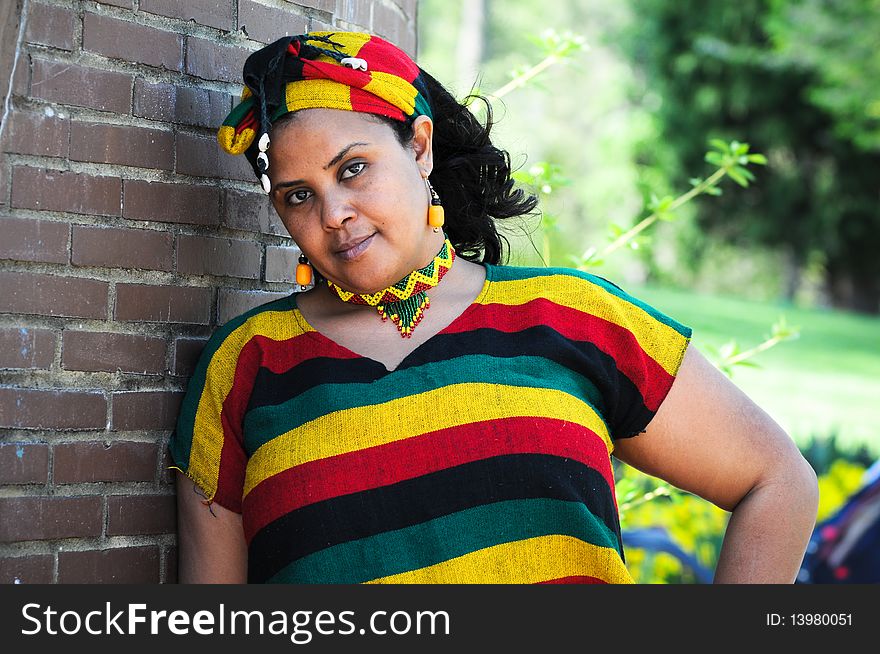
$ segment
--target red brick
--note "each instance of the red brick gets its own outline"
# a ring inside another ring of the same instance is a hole
[[[169,233],[154,230],[94,227],[90,226],[73,225],[72,232],[71,264],[79,266],[99,266],[170,271],[173,266],[173,236]]]
[[[83,49],[101,54],[108,57],[122,59],[175,71],[183,70],[182,37],[174,33],[109,17],[86,12],[83,21]]]
[[[0,368],[44,369],[48,369],[54,360],[56,339],[55,333],[49,330],[21,327],[17,328],[0,329]]]
[[[281,222],[267,195],[261,192],[255,193],[247,192],[234,189],[225,189],[223,197],[222,224],[229,228],[275,235],[288,236],[288,232]]]
[[[270,43],[286,35],[302,34],[308,31],[308,20],[306,16],[296,14],[292,9],[281,9],[260,4],[251,0],[238,0],[238,21],[239,29],[243,28],[249,38],[265,43]]]
[[[193,36],[188,37],[186,60],[186,73],[207,80],[216,80],[242,84],[242,70],[245,61],[252,51],[240,46],[229,46]]]
[[[177,86],[167,83],[151,83],[138,78],[135,82],[134,101],[134,115],[158,121],[173,122],[177,124],[216,128],[224,121],[232,107],[232,96],[224,92],[188,86]]]
[[[0,444],[0,484],[45,484],[48,479],[48,448],[47,444],[22,443]]]
[[[171,458],[171,456],[166,443],[164,443],[162,449],[162,460],[160,466],[160,477],[159,482],[169,488],[173,488],[176,482],[177,475],[181,473],[171,467],[175,465]]]
[[[59,497],[28,497],[0,498],[0,542],[11,542],[33,540],[48,540],[78,537],[95,537],[101,535],[103,518],[102,498],[97,496],[87,497]]]
[[[157,546],[128,547],[85,551],[60,551],[58,555],[58,583],[73,584],[156,584],[159,580],[159,554]]]
[[[230,31],[234,29],[235,25],[233,13],[234,9],[233,3],[228,0],[188,0],[184,2],[177,0],[140,0],[139,8],[141,11],[184,20],[193,20],[198,23],[223,30]]]
[[[28,96],[32,74],[32,59],[29,54],[22,52],[16,64],[12,85],[14,94],[21,96]]]
[[[194,87],[178,87],[176,92],[174,122],[179,124],[200,126],[215,129],[221,125],[232,108],[233,97],[227,93]]]
[[[133,115],[151,120],[170,122],[174,122],[175,85],[168,83],[154,83],[138,78],[134,84]]]
[[[259,279],[261,260],[261,248],[259,244],[247,241],[186,235],[178,235],[178,251],[177,269],[181,274],[227,276],[252,279]]]
[[[336,0],[296,0],[295,4],[302,6],[317,9],[332,14],[336,8]]]
[[[401,47],[406,38],[408,30],[407,19],[399,9],[393,6],[387,6],[381,3],[375,3],[373,7],[372,28],[372,32],[381,36],[391,42]]]
[[[220,218],[220,191],[216,187],[185,184],[174,184],[133,180],[124,180],[123,215],[127,219],[205,225],[218,225]]]
[[[72,122],[71,129],[70,159],[77,161],[111,163],[155,169],[171,170],[173,166],[173,134],[168,131],[127,126],[92,123]]]
[[[167,534],[176,533],[176,497],[172,495],[138,495],[134,496],[108,496],[108,523],[107,536],[130,535]]]
[[[43,112],[25,112],[19,111],[13,112],[9,118],[8,130],[4,135],[4,151],[14,153],[58,157],[66,157],[69,150],[70,120],[66,117],[62,118],[50,107],[46,107]]]
[[[108,283],[89,279],[26,273],[0,272],[0,313],[8,313],[104,319],[107,315]]]
[[[141,430],[169,430],[175,427],[180,409],[183,393],[168,391],[149,391],[145,392],[122,392],[113,394],[113,414],[111,430],[116,431]]]
[[[190,376],[194,371],[200,355],[203,350],[206,343],[206,339],[190,338],[180,338],[175,341],[174,354],[173,374],[179,376]]]
[[[70,51],[74,48],[76,26],[77,22],[75,14],[69,9],[36,3],[30,4],[27,17],[26,40],[31,43],[35,43]]]
[[[129,9],[134,9],[134,0],[95,0],[99,3]]]
[[[289,293],[280,292],[244,291],[223,289],[219,292],[218,303],[218,323],[223,324],[251,309],[271,301],[286,297]]]
[[[332,24],[321,21],[314,17],[311,17],[309,21],[309,32],[322,31],[331,31],[334,29]]]
[[[417,34],[415,29],[411,28],[407,28],[403,32],[400,38],[400,41],[395,44],[413,59],[417,60],[418,47]]]
[[[4,237],[0,241],[0,258],[13,260],[58,263],[68,262],[69,224],[31,219],[0,218],[0,228]]]
[[[130,334],[85,332],[66,330],[63,332],[62,351],[62,367],[67,370],[119,372],[125,372],[141,374],[161,374],[165,367],[166,342],[161,338]]]
[[[0,584],[52,584],[53,577],[54,557],[48,554],[11,557],[0,557]]]
[[[266,251],[266,267],[264,277],[264,281],[271,282],[293,283],[295,280],[295,270],[298,263],[298,258],[301,252],[298,248],[290,247],[267,246]]]
[[[14,167],[12,177],[12,206],[19,208],[54,211],[60,211],[91,215],[120,216],[121,194],[121,180],[116,177],[96,177],[86,174],[55,170],[26,167]]]
[[[132,76],[128,74],[85,67],[70,63],[34,59],[30,92],[33,97],[61,104],[79,106],[125,114],[129,113],[131,102]]]
[[[35,429],[81,430],[105,429],[107,422],[107,404],[103,394],[96,392],[9,388],[0,388],[0,427]]]
[[[371,8],[374,3],[373,0],[339,0],[337,4],[337,11],[335,15],[337,19],[345,21],[359,27],[368,29],[370,27],[371,13]]]
[[[121,441],[114,441],[108,444],[101,442],[79,442],[54,445],[53,480],[54,484],[104,482],[151,482],[156,478],[157,447],[156,443]]]
[[[174,584],[178,583],[177,571],[178,567],[178,551],[176,547],[170,547],[163,555],[165,574],[162,583],[169,584]],[[0,583],[2,583],[2,579],[0,579]]]
[[[212,293],[211,288],[197,287],[180,287],[133,284],[116,284],[115,320],[172,323],[208,324],[210,320]]]
[[[408,18],[414,19],[416,18],[417,4],[417,0],[394,0],[395,4],[397,4]]]
[[[178,132],[176,142],[177,172],[190,175],[215,178],[221,178],[238,180],[255,183],[253,188],[257,189],[257,180],[252,168],[243,155],[236,156],[225,153],[218,145],[215,138],[206,138]]]

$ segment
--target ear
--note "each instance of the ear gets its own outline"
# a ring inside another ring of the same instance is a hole
[[[412,144],[413,150],[416,156],[415,160],[418,166],[430,173],[433,167],[433,154],[432,150],[433,128],[433,123],[431,119],[426,116],[422,115],[415,119],[413,123],[413,135]]]

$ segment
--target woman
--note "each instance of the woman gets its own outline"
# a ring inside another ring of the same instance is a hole
[[[610,455],[732,511],[716,575],[716,582],[793,582],[816,516],[817,480],[788,435],[689,345],[690,330],[600,278],[573,270],[503,267],[496,220],[530,212],[535,201],[512,187],[508,156],[491,145],[487,130],[397,47],[365,34],[324,32],[285,38],[251,55],[244,66],[245,93],[217,135],[224,150],[246,154],[283,223],[303,252],[296,281],[315,288],[259,307],[219,328],[205,349],[187,394],[170,450],[179,469],[180,579],[185,582],[392,583],[631,583],[624,563]]]

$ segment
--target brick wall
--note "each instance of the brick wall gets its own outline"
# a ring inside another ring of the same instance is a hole
[[[214,131],[240,91],[240,70],[247,53],[285,34],[317,29],[368,29],[391,39],[414,55],[416,0],[30,0],[6,3],[0,14],[3,53],[1,89],[11,86],[8,112],[3,115],[0,163],[0,583],[156,583],[176,580],[175,517],[172,474],[167,471],[166,446],[190,372],[213,327],[254,306],[290,292],[295,251],[243,158],[224,155],[215,143]]]

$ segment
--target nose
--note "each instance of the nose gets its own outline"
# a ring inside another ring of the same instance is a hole
[[[325,194],[322,204],[322,224],[325,229],[336,229],[342,227],[344,223],[356,217],[356,212],[351,202],[349,194],[344,192],[335,191]]]

